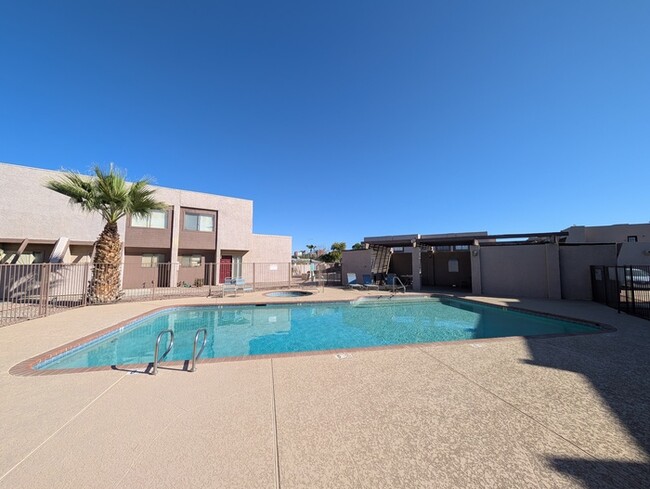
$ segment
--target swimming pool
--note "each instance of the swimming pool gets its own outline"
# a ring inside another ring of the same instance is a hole
[[[390,299],[386,298],[353,302],[183,307],[165,309],[134,321],[92,341],[42,362],[34,368],[46,370],[121,365],[144,364],[152,362],[155,339],[161,330],[172,329],[175,334],[174,346],[165,361],[182,361],[191,358],[194,336],[198,328],[208,328],[207,345],[201,358],[222,358],[324,350],[334,350],[407,344],[452,341],[495,337],[585,333],[599,331],[594,326],[447,298]]]

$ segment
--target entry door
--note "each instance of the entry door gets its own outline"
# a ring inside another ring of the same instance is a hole
[[[226,277],[232,277],[232,256],[222,255],[220,262],[220,266],[219,279],[220,283],[224,283]]]

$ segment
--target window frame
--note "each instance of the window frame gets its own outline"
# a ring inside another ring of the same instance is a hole
[[[209,214],[198,212],[189,212],[185,211],[183,219],[183,231],[196,232],[213,233],[215,230],[215,218],[214,214]],[[201,218],[209,218],[211,222],[210,229],[201,229]],[[196,228],[188,228],[188,217],[196,217]]]
[[[130,226],[133,228],[152,229],[167,229],[168,225],[168,214],[166,210],[154,210],[149,213],[145,216],[141,216],[131,215],[131,222]],[[152,216],[154,213],[157,214],[161,213],[164,217],[164,223],[163,227],[155,226],[152,225]],[[147,222],[136,222],[136,220],[141,220]]]
[[[189,255],[180,255],[179,258],[181,268],[197,268],[201,266],[203,257],[202,255],[193,254]],[[183,263],[186,259],[188,264]],[[198,262],[194,259],[198,258]]]

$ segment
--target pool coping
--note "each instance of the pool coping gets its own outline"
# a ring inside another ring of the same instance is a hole
[[[617,328],[603,323],[566,316],[536,311],[515,306],[491,304],[482,301],[459,297],[449,294],[434,293],[408,297],[431,297],[447,299],[493,308],[512,311],[587,325],[595,328],[595,331],[570,333],[555,333],[539,335],[526,335],[471,339],[437,342],[408,343],[402,344],[294,352],[197,359],[197,365],[202,364],[246,361],[304,356],[325,355],[395,349],[426,348],[478,343],[501,342],[516,339],[540,339],[589,335],[616,332]],[[162,306],[127,319],[20,362],[9,369],[9,374],[16,376],[37,376],[60,375],[109,370],[124,371],[132,373],[149,374],[153,366],[152,362],[145,363],[62,369],[35,369],[36,365],[105,336],[140,320],[163,311],[191,307],[212,308],[285,305],[290,304],[306,305],[336,303],[351,303],[357,300],[339,300],[288,302],[281,301],[270,303],[253,302],[209,305],[185,304]],[[157,368],[188,371],[189,360],[182,361],[160,362]]]

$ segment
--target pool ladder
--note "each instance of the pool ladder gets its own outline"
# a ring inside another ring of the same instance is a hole
[[[156,375],[157,373],[159,361],[167,356],[172,349],[174,342],[174,332],[170,329],[160,332],[156,339],[154,351],[154,357],[152,375]],[[203,351],[206,345],[208,333],[206,328],[201,328],[196,331],[194,338],[190,372],[196,372],[196,361]],[[169,345],[166,350],[162,355],[159,355],[161,339],[168,334],[170,335],[170,340]],[[197,354],[197,349],[201,333],[202,335],[203,333],[202,344]]]

